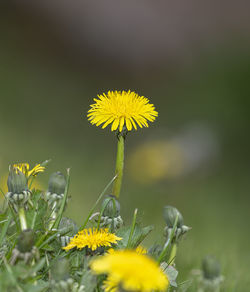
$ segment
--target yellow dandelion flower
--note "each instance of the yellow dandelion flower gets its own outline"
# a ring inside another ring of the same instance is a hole
[[[88,118],[92,124],[96,124],[96,126],[100,126],[102,124],[102,128],[104,128],[111,124],[111,131],[118,130],[122,132],[124,125],[129,132],[133,129],[137,130],[137,125],[142,128],[143,126],[148,128],[148,121],[153,122],[158,115],[158,113],[155,109],[154,105],[149,103],[149,100],[143,96],[140,96],[134,92],[130,91],[110,91],[106,94],[98,95],[98,99],[94,99],[95,103],[91,105],[91,108],[88,112]]]
[[[123,238],[118,237],[114,234],[109,232],[107,228],[105,229],[99,229],[93,228],[93,231],[90,227],[89,229],[85,229],[81,231],[80,231],[72,238],[67,246],[62,248],[67,251],[75,247],[79,249],[83,249],[85,247],[91,248],[93,252],[95,250],[99,247],[104,246],[111,246],[112,243],[116,244],[118,240],[120,240]]]
[[[91,266],[92,271],[98,274],[108,274],[108,277],[106,281],[104,281],[104,288],[106,292],[113,292],[118,291],[118,287],[120,286],[124,289],[130,291],[138,291],[142,292],[159,291],[165,291],[169,285],[169,281],[167,277],[155,261],[147,256],[142,254],[138,254],[136,251],[128,250],[120,250],[110,253],[109,253],[92,261]]]
[[[105,281],[104,279],[103,286],[103,288],[105,292],[119,292],[119,279],[115,278],[117,277],[112,277],[110,274]]]
[[[19,164],[14,164],[13,167],[14,168],[17,170],[21,171],[24,175],[25,174],[28,179],[30,176],[34,176],[35,177],[38,173],[43,172],[44,172],[45,168],[46,167],[39,165],[41,164],[37,164],[34,168],[30,170],[30,165],[27,163],[17,163]]]
[[[147,254],[147,249],[140,245],[137,247],[136,246],[135,252],[139,254]],[[108,255],[109,254],[112,254],[116,252],[113,248],[111,248],[107,250]]]

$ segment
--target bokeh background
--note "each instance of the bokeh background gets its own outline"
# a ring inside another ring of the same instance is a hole
[[[20,1],[1,1],[0,9],[0,185],[5,190],[8,165],[15,162],[28,162],[32,164],[51,158],[47,172],[39,176],[37,184],[45,188],[50,172],[71,168],[70,202],[67,213],[79,224],[83,221],[89,209],[114,173],[116,139],[113,133],[90,125],[86,118],[86,113],[95,95],[111,90],[131,89],[149,98],[159,112],[159,118],[149,128],[130,133],[126,141],[125,175],[121,196],[122,214],[126,222],[130,221],[134,210],[138,206],[140,220],[147,224],[155,223],[155,230],[145,244],[158,240],[162,234],[164,226],[162,211],[164,205],[175,205],[182,213],[186,224],[193,228],[180,246],[177,263],[180,273],[179,282],[185,281],[189,276],[191,270],[198,268],[204,255],[213,254],[220,260],[223,274],[226,278],[223,291],[248,291],[250,282],[248,274],[250,258],[249,210],[250,168],[249,158],[250,140],[249,134],[250,94],[250,22],[249,15],[250,3],[242,0],[238,1],[168,1],[164,0],[124,1],[111,0],[101,1],[24,0]]]

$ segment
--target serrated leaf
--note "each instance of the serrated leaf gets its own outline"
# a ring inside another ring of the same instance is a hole
[[[169,265],[165,262],[163,262],[162,264],[161,262],[161,267],[166,275],[167,275],[169,281],[171,286],[176,288],[177,286],[176,280],[178,275],[178,272],[173,266]]]

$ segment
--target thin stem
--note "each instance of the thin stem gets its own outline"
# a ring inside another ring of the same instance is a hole
[[[55,211],[55,212],[54,216],[52,213],[52,215],[57,218],[55,219],[52,218],[53,225],[50,225],[50,231],[53,228],[57,229],[60,223],[63,213],[65,206],[67,201],[68,193],[70,178],[70,170],[68,167],[67,172],[66,185],[63,198],[61,203],[60,208],[58,212]]]
[[[26,220],[24,207],[19,207],[19,212],[18,210],[19,216],[21,229],[22,231],[27,229],[27,224]]]
[[[169,264],[174,265],[174,262],[176,257],[177,249],[177,245],[175,241],[172,246],[171,251],[169,258]]]
[[[117,177],[114,183],[113,188],[113,195],[119,198],[121,187],[123,174],[124,160],[124,143],[125,139],[123,135],[119,133],[118,138],[117,151],[116,166],[115,175],[116,173]]]
[[[137,215],[138,209],[135,209],[132,223],[130,232],[129,237],[127,244],[127,248],[128,248],[132,247],[129,245],[131,245],[132,237],[134,233],[136,222]]]
[[[50,217],[50,221],[49,224],[48,229],[51,230],[56,220],[57,216],[57,209],[56,211],[57,207],[57,203],[56,201],[53,203],[52,210]]]

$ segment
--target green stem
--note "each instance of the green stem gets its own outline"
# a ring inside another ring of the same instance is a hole
[[[116,168],[115,173],[117,176],[116,180],[114,181],[113,190],[113,195],[119,198],[121,187],[123,174],[124,160],[124,143],[125,139],[123,135],[121,134],[118,135],[117,153],[116,164]]]
[[[27,229],[27,224],[26,220],[24,207],[19,207],[19,212],[18,210],[19,216],[21,229],[22,231],[26,229]]]
[[[130,232],[129,237],[127,244],[127,248],[131,248],[131,243],[135,228],[137,215],[138,209],[135,209],[132,223]]]
[[[170,265],[174,265],[175,257],[176,259],[177,248],[177,244],[174,242],[172,246],[172,247],[169,259],[169,263]]]

